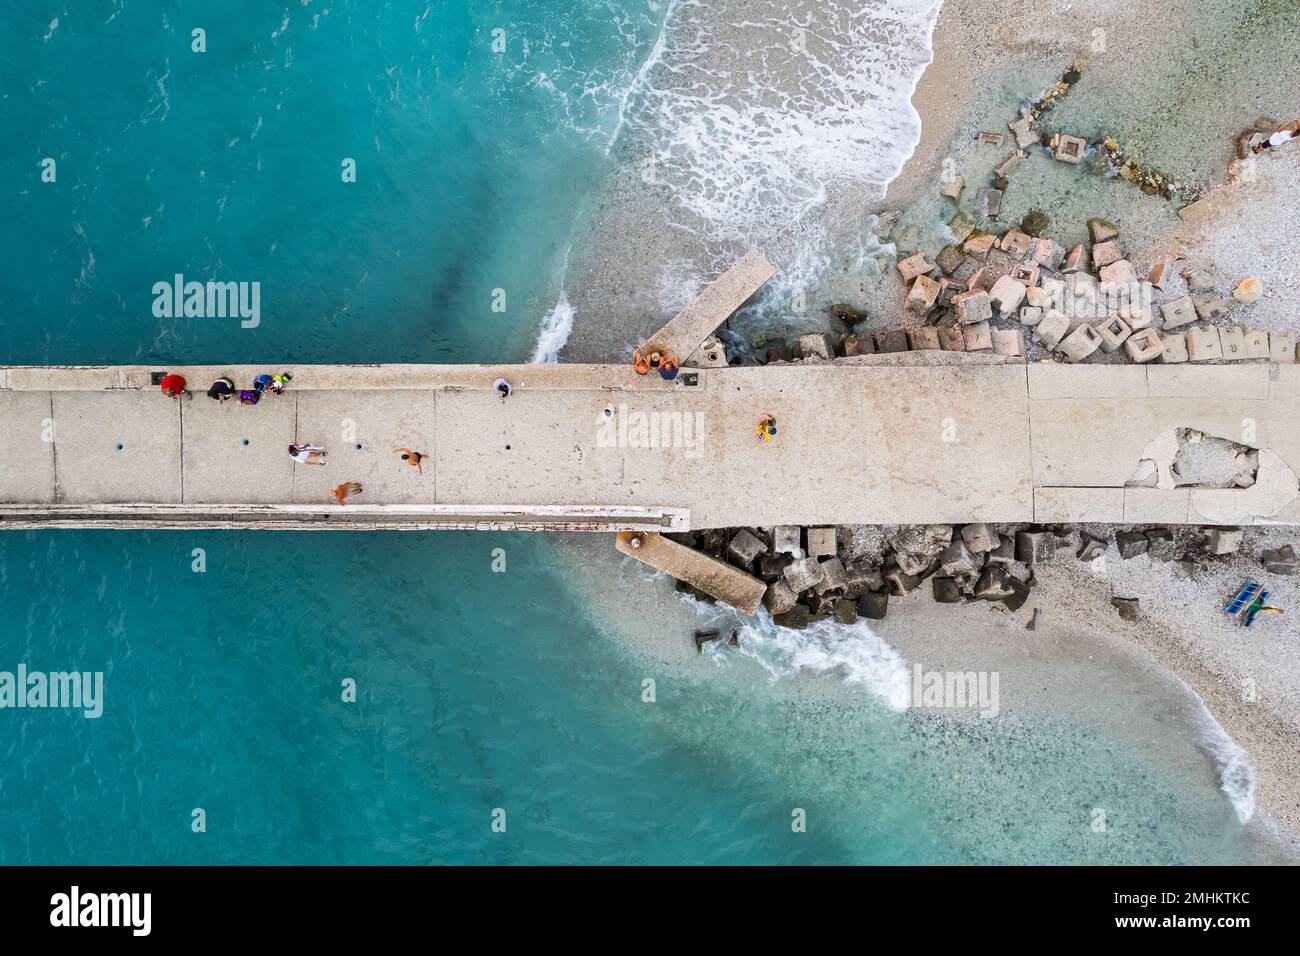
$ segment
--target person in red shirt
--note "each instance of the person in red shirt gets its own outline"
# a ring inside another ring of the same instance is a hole
[[[174,400],[182,395],[192,399],[192,396],[186,388],[186,378],[177,374],[172,373],[164,376],[160,383],[160,388],[163,393]]]

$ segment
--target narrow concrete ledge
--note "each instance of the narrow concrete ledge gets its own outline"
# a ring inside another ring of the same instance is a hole
[[[776,274],[775,268],[760,252],[751,250],[719,276],[669,322],[645,341],[662,353],[676,355],[680,360],[689,356],[734,312]]]
[[[1264,400],[1269,399],[1271,365],[1267,363],[1245,363],[1234,365],[1165,365],[1147,366],[1149,393],[1152,398],[1174,398]]]
[[[991,352],[958,352],[927,349],[901,352],[843,357],[834,359],[833,365],[888,367],[971,367],[1012,365],[1021,366],[1025,364],[1023,357],[999,355]],[[815,364],[805,360],[802,364],[808,365]]]
[[[0,504],[0,531],[51,528],[95,528],[173,530],[221,529],[266,530],[424,530],[615,531],[665,532],[689,530],[689,510],[674,508],[558,506],[390,505],[336,505],[232,504],[185,505],[149,503],[83,505],[51,504]]]
[[[768,588],[764,582],[726,563],[657,534],[635,534],[620,532],[616,539],[616,546],[619,551],[691,585],[748,614],[755,614]],[[639,546],[633,548],[634,537]]]
[[[1028,383],[1030,400],[1120,398],[1148,398],[1147,367],[1142,365],[1094,365],[1043,363],[1033,363],[1028,366]]]
[[[1079,487],[1037,487],[1034,493],[1034,522],[1039,523],[1072,522],[1122,523],[1125,519],[1125,488]]]
[[[1156,488],[1132,487],[1124,489],[1124,522],[1131,523],[1185,524],[1194,522],[1190,514],[1190,490],[1184,487],[1168,490]]]

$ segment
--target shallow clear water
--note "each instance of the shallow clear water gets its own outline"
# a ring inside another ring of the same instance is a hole
[[[105,714],[94,721],[66,711],[0,711],[0,797],[10,818],[0,837],[0,863],[528,862],[771,863],[1026,861],[1233,861],[1247,853],[1241,830],[1204,765],[1191,774],[1151,759],[1153,742],[1069,719],[970,725],[899,714],[842,682],[838,665],[811,674],[787,667],[774,684],[752,661],[690,670],[656,667],[594,613],[555,543],[535,536],[53,532],[0,536],[0,668],[105,670]],[[14,147],[0,156],[8,206],[0,239],[4,363],[172,361],[466,361],[529,357],[622,130],[638,107],[673,100],[646,94],[666,6],[607,0],[512,0],[491,4],[228,4],[191,24],[189,13],[123,3],[96,12],[14,13],[0,32],[1,110]],[[151,285],[173,275],[262,282],[262,326],[243,331],[231,320],[154,318]],[[1123,840],[1090,840],[1086,813],[1104,799]],[[207,29],[208,53],[189,52],[192,27]],[[357,159],[357,183],[340,181],[341,158]],[[57,159],[57,182],[39,181],[44,156]],[[207,833],[191,832],[191,811],[206,810]],[[793,809],[807,811],[807,833],[791,832]],[[656,702],[641,700],[645,677],[656,677]],[[340,699],[346,678],[358,682],[355,704]],[[506,833],[490,829],[495,808],[506,811]],[[506,290],[506,312],[489,308],[496,288]],[[506,573],[491,570],[496,547],[505,548]],[[790,157],[789,136],[773,136],[773,148]],[[685,4],[671,16],[705,16]]]

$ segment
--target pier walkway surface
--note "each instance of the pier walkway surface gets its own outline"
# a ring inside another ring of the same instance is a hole
[[[622,365],[175,367],[194,391],[193,400],[168,400],[150,380],[162,367],[0,367],[0,528],[50,527],[455,528],[658,531],[729,526],[959,522],[1300,523],[1295,474],[1300,468],[1300,366],[1253,364],[1207,366],[1011,364],[901,365],[851,359],[834,362],[684,370],[672,383]],[[1261,449],[1259,480],[1247,489],[1125,487],[1162,435],[1184,426]],[[203,391],[220,375],[245,385],[257,374],[293,372],[289,390],[251,407],[208,400]],[[293,464],[286,450],[289,442],[311,442],[329,449],[326,467]],[[328,490],[342,481],[359,481],[365,489],[355,505],[332,504]],[[391,450],[402,446],[428,453],[422,477]],[[755,437],[754,426],[770,413],[779,432],[766,444]],[[491,388],[499,376],[516,389],[505,402]]]

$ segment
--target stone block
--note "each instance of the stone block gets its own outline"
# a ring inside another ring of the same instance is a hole
[[[805,557],[801,544],[801,528],[797,525],[782,525],[773,527],[772,538],[772,550],[774,554],[786,554],[796,559]]]
[[[798,595],[785,580],[779,579],[769,584],[764,599],[764,604],[772,615],[784,614],[792,609],[797,603]]]
[[[1087,251],[1084,245],[1080,244],[1075,247],[1066,255],[1062,269],[1063,273],[1073,273],[1087,268]]]
[[[960,583],[951,576],[936,576],[932,579],[932,591],[934,600],[938,603],[944,603],[955,604],[964,601]]]
[[[909,343],[912,350],[937,350],[941,348],[938,330],[935,326],[924,326],[908,330]]]
[[[858,617],[856,601],[845,598],[841,598],[835,602],[833,610],[833,615],[837,623],[848,625],[856,623]]]
[[[1158,334],[1152,328],[1144,328],[1135,332],[1124,341],[1124,348],[1129,360],[1138,363],[1145,363],[1153,361],[1163,355],[1163,344]]]
[[[1034,329],[1034,338],[1047,349],[1053,350],[1058,346],[1069,330],[1069,320],[1063,312],[1052,310],[1048,310]]]
[[[1043,315],[1043,308],[1035,306],[1026,306],[1021,308],[1019,315],[1019,319],[1022,325],[1029,327],[1033,327],[1038,325]]]
[[[966,351],[977,351],[991,349],[992,342],[990,322],[986,322],[962,326],[965,347]]]
[[[806,606],[797,603],[788,610],[782,613],[773,615],[773,623],[779,626],[795,629],[805,629],[810,622],[810,612]]]
[[[850,563],[845,570],[847,583],[847,590],[859,595],[870,590],[878,590],[884,586],[883,576],[865,560],[859,560]]]
[[[940,194],[955,201],[959,201],[965,184],[964,177],[954,175],[950,177],[943,179],[940,188]]]
[[[931,274],[935,268],[935,264],[929,261],[923,251],[917,253],[898,262],[897,267],[902,277],[904,284],[911,284],[918,276]]]
[[[763,541],[746,529],[741,529],[732,537],[727,549],[728,556],[745,567],[750,566],[757,557],[767,551],[767,546]]]
[[[1091,253],[1092,265],[1095,270],[1123,260],[1123,254],[1116,239],[1103,242],[1095,243],[1092,247]]]
[[[949,351],[965,351],[964,338],[961,328],[956,326],[942,326],[937,328],[941,350]]]
[[[1246,358],[1246,349],[1245,334],[1241,326],[1235,326],[1219,330],[1220,345],[1223,359],[1228,360],[1241,360]]]
[[[960,538],[971,552],[982,553],[994,550],[999,546],[1000,541],[999,536],[992,526],[986,523],[972,523],[962,527],[960,531]]]
[[[846,357],[875,354],[875,346],[871,335],[862,335],[850,334],[844,338],[844,352]]]
[[[992,550],[985,553],[987,561],[1009,564],[1015,562],[1015,547],[1013,539],[1007,535],[1002,534],[998,536],[998,545]]]
[[[943,248],[936,258],[936,263],[944,275],[951,276],[962,263],[966,257],[956,246],[948,245]]]
[[[1240,528],[1234,527],[1224,527],[1220,528],[1211,528],[1206,530],[1206,549],[1210,555],[1220,556],[1237,552],[1241,547],[1243,540],[1243,534]]]
[[[1226,318],[1229,314],[1229,310],[1225,301],[1221,297],[1210,295],[1198,295],[1192,297],[1193,306],[1199,319],[1203,321],[1208,322],[1218,319]]]
[[[980,132],[977,136],[977,142],[981,147],[985,146],[1000,147],[1004,140],[1003,134],[992,132]]]
[[[1040,135],[1033,119],[1028,116],[1023,116],[1018,119],[1007,124],[1015,139],[1017,146],[1022,149],[1039,142]]]
[[[953,235],[955,242],[959,244],[964,243],[974,231],[974,225],[961,214],[957,214],[949,221],[948,228]]]
[[[1033,240],[1031,236],[1017,229],[1010,229],[998,240],[997,247],[1019,261],[1027,252]]]
[[[1016,560],[1028,564],[1045,563],[1053,559],[1056,548],[1056,537],[1048,530],[1026,530],[1016,532]]]
[[[1292,576],[1300,572],[1300,558],[1292,545],[1285,545],[1278,548],[1265,550],[1261,555],[1261,562],[1264,569],[1269,573],[1287,576]]]
[[[998,237],[991,234],[980,233],[972,236],[965,241],[962,247],[964,254],[981,262],[986,260]]]
[[[1097,329],[1090,325],[1085,324],[1078,327],[1061,341],[1058,347],[1069,362],[1074,363],[1082,361],[1095,352],[1102,343],[1102,338]]]
[[[871,620],[880,620],[885,618],[887,612],[889,592],[883,589],[876,591],[869,591],[858,600],[858,611],[861,617]]]
[[[1116,608],[1121,619],[1127,621],[1132,622],[1138,620],[1139,599],[1135,598],[1119,597],[1111,597],[1111,605]]]
[[[812,588],[822,580],[823,572],[820,564],[814,557],[808,557],[793,562],[784,569],[783,576],[788,586],[797,593]]]
[[[1172,561],[1175,553],[1175,540],[1173,535],[1168,529],[1162,528],[1148,529],[1145,533],[1147,544],[1147,552],[1152,561],[1168,562]]]
[[[1121,559],[1127,560],[1146,552],[1148,544],[1146,536],[1140,531],[1121,531],[1116,534],[1116,543]]]
[[[1017,263],[1012,268],[1008,275],[1027,288],[1036,286],[1039,280],[1040,273],[1040,269],[1037,265],[1022,263]]]
[[[1049,239],[1039,238],[1033,240],[1026,254],[1026,260],[1043,268],[1051,270],[1055,270],[1059,268],[1065,253],[1064,248],[1058,243]]]
[[[1197,320],[1197,314],[1193,302],[1189,296],[1184,296],[1161,305],[1163,320],[1162,328],[1167,330],[1187,325]]]
[[[976,200],[980,209],[990,218],[996,218],[1000,215],[1003,196],[1003,191],[992,187],[983,187],[977,190]]]
[[[834,341],[828,333],[810,333],[799,336],[799,348],[804,358],[816,358],[827,360],[835,357]]]
[[[875,333],[875,346],[878,353],[908,352],[908,341],[906,332],[900,329],[883,332]]]
[[[935,304],[939,294],[939,285],[937,281],[924,274],[915,279],[905,300],[905,309],[916,314],[926,314]]]
[[[1118,227],[1106,219],[1098,218],[1091,218],[1087,223],[1091,240],[1095,243],[1103,243],[1117,238],[1119,234]]]
[[[1137,275],[1131,263],[1125,259],[1121,259],[1100,268],[1098,275],[1101,282],[1107,284],[1126,286],[1134,286],[1137,282]]]
[[[1090,562],[1105,554],[1108,548],[1106,540],[1099,539],[1085,532],[1082,536],[1082,545],[1077,555],[1081,561]]]
[[[1124,301],[1114,313],[1124,320],[1131,330],[1135,332],[1142,329],[1151,328],[1154,322],[1154,315],[1151,307]]]
[[[1173,333],[1165,335],[1161,338],[1162,353],[1159,360],[1165,364],[1186,363],[1189,357],[1186,337],[1186,333]]]
[[[950,577],[965,577],[977,573],[982,563],[982,559],[978,559],[970,550],[963,539],[959,537],[954,539],[939,556],[939,574]]]
[[[1164,287],[1176,273],[1173,264],[1173,260],[1167,256],[1156,261],[1147,274],[1147,282],[1164,292]]]
[[[974,324],[989,321],[992,317],[992,301],[989,293],[981,290],[960,293],[954,297],[954,308],[958,322],[965,324]]]
[[[1270,360],[1275,363],[1294,364],[1297,360],[1297,338],[1294,332],[1269,331],[1269,340]]]
[[[1057,141],[1057,145],[1053,155],[1056,160],[1074,165],[1078,165],[1082,160],[1087,147],[1087,141],[1083,138],[1067,134],[1059,134]]]
[[[1001,601],[1015,593],[1009,583],[1009,576],[1005,566],[998,564],[988,564],[982,571],[974,589],[974,595],[977,599],[991,601]]]
[[[997,308],[998,314],[1005,317],[1017,310],[1023,301],[1026,289],[1025,285],[1006,274],[997,279],[989,294],[992,304]]]
[[[995,354],[1008,357],[1014,357],[1023,356],[1024,352],[1022,335],[1020,329],[991,329],[992,348]]]
[[[1214,326],[1192,327],[1186,334],[1189,359],[1193,362],[1221,359],[1223,354],[1219,330]]]
[[[836,527],[810,527],[807,532],[808,554],[810,558],[819,560],[826,557],[834,557],[838,551]]]
[[[1245,359],[1268,359],[1270,354],[1269,339],[1268,332],[1260,330],[1245,331]]]
[[[819,562],[823,573],[822,578],[814,587],[818,594],[824,594],[831,590],[842,591],[847,587],[847,576],[843,565],[838,557],[832,557]]]
[[[1101,348],[1107,354],[1112,353],[1121,347],[1131,335],[1131,330],[1122,318],[1116,316],[1098,324],[1096,328],[1101,338]]]

